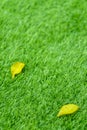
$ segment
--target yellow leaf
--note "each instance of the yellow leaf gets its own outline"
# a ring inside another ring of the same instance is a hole
[[[12,78],[14,78],[16,74],[22,73],[21,72],[23,68],[24,68],[25,64],[20,62],[17,62],[11,66],[11,70]]]
[[[62,107],[59,112],[57,116],[59,117],[65,115],[71,114],[77,111],[79,108],[77,105],[73,104],[69,104],[62,106]]]

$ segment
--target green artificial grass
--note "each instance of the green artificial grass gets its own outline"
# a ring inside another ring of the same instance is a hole
[[[0,130],[87,130],[87,1],[85,0],[22,0],[0,0]],[[62,106],[69,103],[74,103],[80,107],[79,111],[71,115],[58,118],[57,115],[59,111]],[[11,65],[17,61],[25,63],[25,68],[22,73],[18,75],[13,79],[12,78],[10,70]]]

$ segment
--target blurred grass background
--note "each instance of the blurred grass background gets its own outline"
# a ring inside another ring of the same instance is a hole
[[[0,0],[0,76],[0,130],[80,130],[87,130],[87,68],[87,0],[46,0]],[[72,115],[59,118],[56,118],[61,106],[68,103],[74,103],[79,105],[80,109],[78,112]],[[11,65],[17,61],[23,62],[26,64],[25,68],[22,73],[16,76],[14,81],[11,76],[10,69]]]

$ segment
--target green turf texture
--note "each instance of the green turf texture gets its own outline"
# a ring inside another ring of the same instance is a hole
[[[0,0],[0,130],[87,130],[87,1],[85,0]],[[79,111],[71,115],[58,118],[57,115],[62,106],[69,103],[74,103],[80,107]],[[24,62],[26,66],[22,73],[18,75],[12,80],[10,69],[11,65],[17,61]]]

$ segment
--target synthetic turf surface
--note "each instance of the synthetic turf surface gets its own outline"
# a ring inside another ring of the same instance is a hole
[[[0,0],[0,130],[87,130],[87,1],[85,0]],[[57,114],[62,106],[68,103],[73,103],[77,104],[80,108],[78,112],[72,115],[57,118]],[[18,75],[12,80],[10,69],[11,65],[16,61],[20,61],[26,64],[25,68],[22,73]]]

